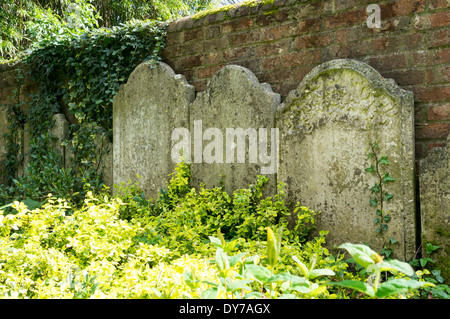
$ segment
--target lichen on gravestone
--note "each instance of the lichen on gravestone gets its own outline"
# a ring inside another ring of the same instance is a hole
[[[286,183],[288,200],[321,212],[316,221],[317,230],[328,230],[327,242],[329,248],[347,242],[357,243],[368,242],[374,249],[380,249],[387,244],[387,238],[392,237],[398,242],[393,247],[397,258],[406,259],[413,257],[415,252],[414,146],[413,93],[402,90],[391,80],[385,79],[375,70],[365,63],[353,60],[333,60],[318,66],[307,75],[295,90],[291,91],[277,112],[277,126],[280,130],[280,167],[277,180]],[[365,173],[365,168],[370,166],[367,156],[369,145],[377,142],[381,152],[390,158],[391,163],[388,169],[397,181],[389,185],[389,193],[395,194],[395,198],[386,205],[385,209],[390,211],[392,215],[388,233],[383,236],[377,236],[374,223],[375,209],[369,205],[370,189],[376,181],[375,177]]]
[[[171,149],[172,145],[171,136],[173,130],[178,127],[188,127],[189,116],[188,111],[189,104],[194,100],[195,92],[194,87],[188,84],[184,76],[175,74],[173,70],[166,64],[161,62],[155,66],[150,62],[144,62],[136,67],[130,76],[126,84],[122,85],[114,99],[113,110],[113,183],[119,185],[130,181],[134,183],[139,181],[141,187],[148,198],[158,199],[160,189],[165,187],[171,173],[173,173],[176,164],[171,159]]]

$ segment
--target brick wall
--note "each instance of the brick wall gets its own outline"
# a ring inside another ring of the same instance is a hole
[[[350,58],[366,62],[386,77],[392,78],[405,89],[413,91],[415,96],[416,148],[417,159],[425,158],[431,148],[444,146],[450,131],[450,0],[298,0],[276,0],[271,4],[261,4],[254,6],[241,5],[227,11],[220,11],[200,18],[186,17],[170,23],[168,27],[167,43],[162,59],[178,73],[184,74],[197,91],[204,90],[208,80],[218,69],[228,64],[242,65],[254,72],[260,81],[269,83],[275,92],[280,93],[283,99],[291,89],[296,88],[305,75],[316,66],[328,60],[339,58]],[[18,100],[22,100],[37,87],[25,79],[25,84],[18,86],[14,68],[3,64],[0,68],[0,104],[11,101],[14,89],[19,88]],[[381,29],[367,28],[367,6],[373,3],[380,5],[382,22]]]
[[[185,75],[198,91],[205,89],[209,77],[224,65],[231,64],[243,65],[253,71],[260,81],[270,83],[274,91],[285,97],[289,91],[297,87],[304,76],[316,66],[331,59],[342,58],[356,59],[368,63],[386,77],[392,78],[405,89],[413,91],[415,96],[416,146],[417,159],[424,158],[431,148],[445,145],[450,128],[450,0],[399,0],[395,1],[351,0],[299,1],[275,0],[273,4],[263,4],[253,7],[242,5],[227,11],[218,12],[200,18],[188,17],[173,22],[168,26],[167,45],[162,59],[177,72]],[[368,15],[365,8],[372,3],[378,4],[381,10],[381,29],[368,28],[366,22]]]

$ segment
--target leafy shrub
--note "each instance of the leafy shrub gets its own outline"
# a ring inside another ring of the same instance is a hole
[[[368,271],[364,274],[351,273],[343,255],[332,256],[324,246],[327,231],[321,231],[318,237],[308,240],[303,237],[314,220],[314,214],[306,208],[297,206],[304,217],[299,217],[296,231],[285,228],[287,211],[281,192],[278,197],[262,199],[261,192],[265,178],[259,178],[255,184],[229,195],[219,188],[194,190],[189,188],[189,164],[181,163],[160,197],[154,201],[145,199],[137,184],[120,188],[120,195],[111,197],[106,193],[87,193],[81,206],[77,206],[66,200],[50,196],[32,209],[33,203],[14,202],[15,215],[6,213],[5,208],[0,208],[0,298],[262,298],[368,298],[372,296],[395,298],[402,296],[412,298],[420,297],[415,291],[397,291],[393,294],[382,294],[385,284],[380,284],[377,294],[370,294],[374,276]],[[407,276],[397,273],[385,283],[400,282],[414,288],[429,284],[408,269]],[[395,262],[377,262],[373,260],[364,267],[382,271],[385,265],[400,265]],[[369,294],[357,294],[349,288],[364,287]],[[433,291],[433,296],[445,297],[442,286],[439,293]],[[246,219],[259,219],[260,226]]]

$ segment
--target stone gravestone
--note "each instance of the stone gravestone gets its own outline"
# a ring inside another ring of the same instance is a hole
[[[50,132],[53,138],[53,140],[50,146],[54,149],[64,158],[65,151],[65,147],[61,144],[67,136],[69,129],[69,123],[66,119],[64,114],[60,113],[53,115],[54,125],[51,129]]]
[[[188,127],[188,106],[195,98],[195,88],[188,84],[184,76],[175,74],[173,70],[165,63],[159,63],[156,67],[148,62],[144,62],[135,68],[131,74],[126,84],[122,85],[114,100],[113,107],[113,184],[136,182],[140,176],[139,182],[147,197],[155,199],[159,196],[160,187],[165,187],[168,175],[174,172],[175,164],[171,159],[171,150],[172,146],[171,135],[174,129],[180,127]]]
[[[430,255],[436,262],[436,269],[442,269],[441,275],[446,278],[448,284],[450,279],[450,169],[450,135],[447,140],[447,148],[434,148],[428,156],[420,161],[420,201],[421,209],[422,251],[426,255],[425,245],[429,243],[440,247],[435,254]]]
[[[277,135],[274,124],[275,111],[280,101],[280,95],[273,92],[269,84],[260,84],[255,75],[249,70],[243,67],[235,65],[228,65],[216,72],[210,80],[205,91],[198,94],[196,99],[191,107],[190,120],[190,128],[192,144],[191,151],[192,164],[191,169],[191,182],[193,187],[198,187],[203,183],[208,188],[222,185],[224,190],[230,194],[235,190],[245,188],[256,182],[258,175],[265,175],[270,179],[265,187],[265,193],[273,195],[276,191],[277,149]]]
[[[0,185],[7,182],[6,173],[6,168],[3,162],[6,158],[7,151],[6,149],[7,141],[4,135],[4,134],[8,133],[8,125],[6,108],[4,107],[0,107]]]
[[[333,60],[316,67],[303,80],[295,90],[291,91],[277,112],[277,126],[280,130],[280,167],[277,179],[287,184],[286,192],[289,200],[322,213],[316,219],[317,230],[328,230],[327,241],[328,249],[346,242],[357,243],[368,243],[374,250],[390,244],[389,237],[397,241],[392,247],[397,258],[408,259],[415,255],[414,158],[413,94],[397,86],[393,80],[384,79],[377,71],[364,63],[352,60]],[[375,229],[381,225],[374,224],[381,201],[370,203],[375,194],[371,190],[380,179],[375,172],[371,173],[364,170],[374,165],[374,157],[367,158],[375,142],[379,146],[375,149],[378,159],[386,156],[391,165],[380,165],[379,173],[394,177],[396,181],[386,181],[383,187],[383,193],[376,193],[378,199],[386,194],[395,196],[383,203],[383,210],[389,213],[388,229],[378,234]]]

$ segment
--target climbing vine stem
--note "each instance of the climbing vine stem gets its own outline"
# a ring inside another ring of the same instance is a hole
[[[376,232],[384,236],[384,234],[389,228],[388,224],[391,220],[391,213],[385,209],[385,203],[389,202],[394,196],[387,191],[386,183],[394,182],[395,180],[386,169],[391,164],[387,156],[380,156],[378,153],[379,147],[378,143],[369,143],[369,152],[366,158],[372,161],[371,166],[365,169],[365,171],[375,175],[376,181],[374,185],[370,188],[372,195],[369,201],[370,206],[376,208],[376,216],[374,219],[374,224],[377,225]],[[383,253],[388,256],[389,256],[392,251],[390,248],[386,247],[386,239],[385,241],[385,246],[383,249]],[[389,238],[389,242],[392,244],[396,242],[393,238]]]

